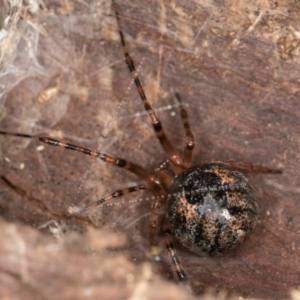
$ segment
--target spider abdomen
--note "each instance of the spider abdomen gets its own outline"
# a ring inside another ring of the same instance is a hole
[[[256,223],[257,213],[257,203],[252,188],[247,179],[242,173],[223,163],[219,162],[210,162],[205,164],[193,167],[184,171],[175,178],[171,187],[168,202],[168,219],[177,240],[184,246],[196,253],[202,254],[219,255],[224,253],[242,243],[245,237],[254,227]]]

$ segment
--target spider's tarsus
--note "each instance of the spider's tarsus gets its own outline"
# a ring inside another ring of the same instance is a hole
[[[86,211],[91,209],[104,203],[105,202],[107,201],[104,199],[100,199],[100,200],[87,206],[80,210],[77,214],[80,214],[86,212]]]
[[[4,135],[15,136],[25,138],[27,138],[31,139],[32,138],[36,138],[33,136],[28,134],[20,133],[8,132],[4,131],[0,131],[0,134]]]

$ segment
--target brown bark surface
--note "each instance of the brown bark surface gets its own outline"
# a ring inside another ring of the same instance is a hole
[[[258,225],[242,246],[222,257],[199,257],[175,243],[179,257],[196,295],[212,289],[247,298],[264,299],[289,299],[291,290],[300,287],[300,175],[300,136],[299,83],[300,7],[297,1],[166,1],[127,1],[117,1],[128,46],[138,68],[140,77],[150,102],[158,113],[168,135],[178,149],[183,150],[185,137],[172,91],[180,93],[188,113],[196,144],[193,159],[194,164],[215,160],[236,160],[282,169],[283,175],[247,174],[260,204]],[[141,299],[141,294],[150,299],[189,299],[194,297],[178,286],[172,275],[172,267],[163,244],[163,236],[158,236],[160,261],[150,265],[145,258],[149,249],[148,229],[152,193],[146,192],[128,195],[70,220],[68,208],[81,208],[107,194],[140,181],[135,176],[98,160],[62,149],[40,145],[37,141],[1,136],[0,205],[2,241],[0,247],[0,294],[12,299],[49,299],[56,295],[58,299]],[[3,76],[2,83],[8,87],[2,101],[0,128],[4,130],[47,135],[76,144],[110,153],[140,164],[148,170],[154,170],[166,157],[156,139],[123,59],[116,23],[109,1],[58,1],[48,0],[43,10],[23,11],[18,30],[23,37],[17,47],[18,54],[11,63],[20,75],[13,79]]]

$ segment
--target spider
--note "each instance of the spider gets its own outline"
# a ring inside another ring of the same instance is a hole
[[[167,137],[160,120],[147,98],[136,70],[134,62],[130,55],[126,44],[116,3],[112,0],[112,5],[117,24],[125,61],[135,84],[145,110],[150,118],[154,133],[168,158],[153,171],[148,171],[141,166],[125,159],[54,139],[50,137],[3,131],[0,134],[5,135],[37,140],[48,145],[67,149],[98,158],[106,163],[125,169],[143,180],[144,184],[137,184],[131,187],[117,190],[71,215],[81,214],[114,198],[122,197],[123,195],[143,190],[151,190],[155,196],[151,208],[150,223],[150,240],[152,245],[158,227],[159,209],[163,203],[166,207],[164,226],[164,241],[179,281],[187,281],[187,276],[178,259],[172,240],[172,235],[181,245],[198,254],[221,255],[241,244],[246,236],[255,226],[257,217],[258,205],[252,188],[248,180],[240,171],[252,171],[264,173],[281,173],[281,171],[247,163],[243,163],[232,161],[214,161],[192,166],[192,156],[195,143],[189,122],[188,113],[182,104],[180,94],[174,93],[179,105],[181,119],[185,132],[186,139],[183,154],[178,151]]]

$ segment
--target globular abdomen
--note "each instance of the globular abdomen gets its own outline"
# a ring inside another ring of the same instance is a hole
[[[196,253],[214,255],[220,255],[226,252],[242,243],[245,237],[254,227],[256,223],[258,207],[255,196],[247,178],[240,172],[229,166],[224,163],[218,162],[210,162],[205,164],[190,168],[175,177],[169,192],[167,217],[172,230],[177,240],[184,246]]]

